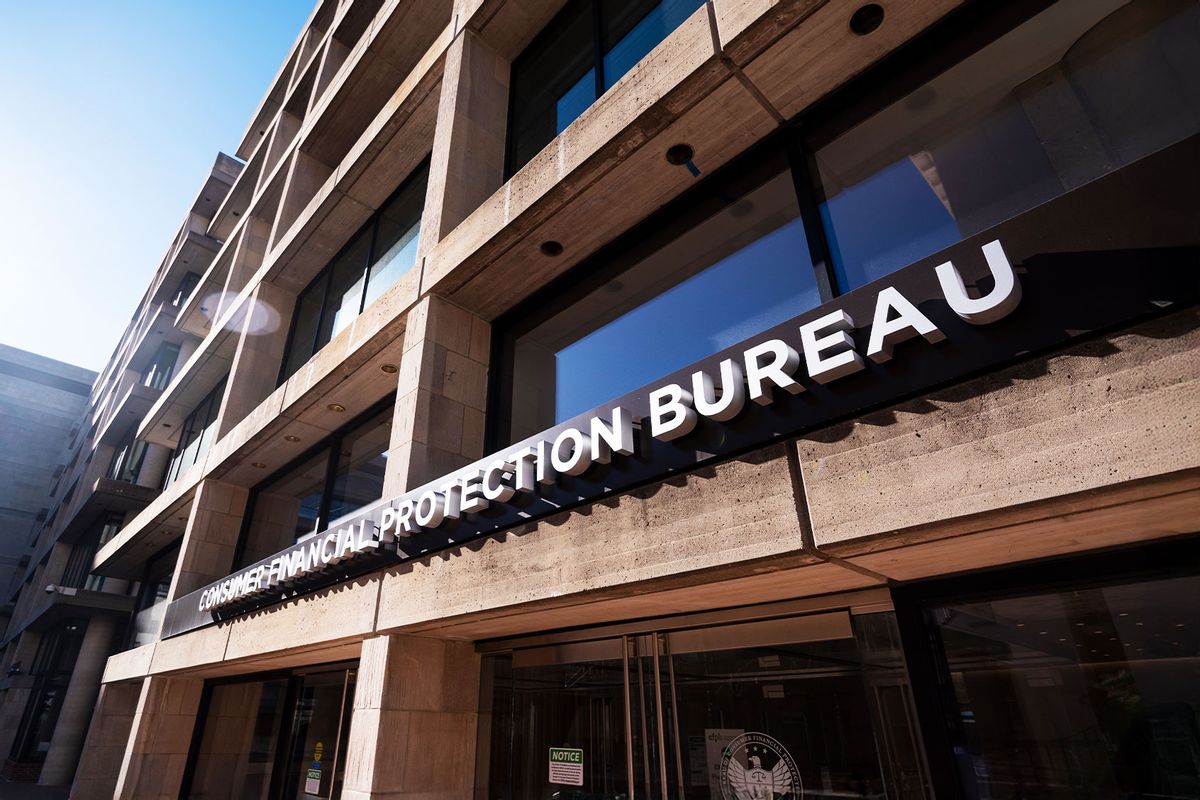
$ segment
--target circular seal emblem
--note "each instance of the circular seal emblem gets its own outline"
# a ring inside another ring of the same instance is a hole
[[[756,732],[748,732],[735,737],[723,750],[720,768],[720,785],[724,800],[803,800],[803,791],[801,777],[793,758],[779,741],[768,735]]]

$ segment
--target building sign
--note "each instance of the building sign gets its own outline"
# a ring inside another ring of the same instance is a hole
[[[327,530],[172,603],[162,633],[169,636],[359,574],[420,557],[692,469],[708,460],[736,455],[1001,364],[1058,345],[1070,338],[1197,301],[1194,252],[1184,248],[1135,253],[1145,268],[1130,269],[1129,255],[1113,252],[1035,256],[1015,269],[999,240],[955,248],[956,259],[933,266],[916,263],[665,378],[395,498],[386,499],[346,517]]]

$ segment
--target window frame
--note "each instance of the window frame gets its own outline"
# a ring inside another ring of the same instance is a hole
[[[353,434],[366,422],[388,408],[394,408],[397,397],[394,391],[354,417],[338,429],[277,469],[250,488],[234,552],[233,563],[236,568],[241,568],[254,516],[257,498],[262,489],[326,450],[326,459],[316,531],[327,530],[330,520],[329,516],[342,441],[348,436]]]
[[[390,195],[373,210],[369,218],[350,235],[342,246],[325,264],[296,296],[276,385],[280,386],[295,374],[329,342],[319,345],[317,341],[327,316],[336,310],[330,308],[329,290],[332,283],[332,274],[340,259],[352,250],[364,233],[368,233],[369,240],[361,271],[362,285],[356,318],[366,310],[371,270],[376,264],[379,226],[385,209],[424,175],[427,195],[431,155],[427,155],[415,166]],[[307,359],[289,373],[288,367],[296,337],[300,305],[306,297],[323,280],[325,285],[321,289],[321,298]],[[417,224],[419,230],[424,221],[424,202]],[[329,341],[337,337],[333,334]]]
[[[228,381],[228,374],[215,385],[193,409],[184,420],[180,427],[179,445],[173,450],[164,474],[161,488],[165,489],[178,479],[184,470],[182,454],[184,450],[192,443],[184,444],[185,439],[193,429],[199,411],[205,409],[204,418],[209,421],[200,428],[196,439],[197,449],[188,467],[195,465],[202,453],[199,444],[208,428],[215,424],[220,414],[220,407]]]
[[[594,98],[587,108],[591,108],[606,94],[604,68],[605,52],[603,40],[605,31],[601,0],[584,0],[590,7],[584,16],[590,18],[590,25],[592,52],[592,71],[594,79]],[[538,48],[558,39],[566,26],[574,5],[581,0],[568,0],[523,48],[511,62],[510,75],[515,75],[526,60],[533,58]],[[507,112],[503,172],[504,180],[508,181],[537,155],[549,142],[544,143],[531,157],[520,164],[515,163],[515,148],[516,94],[512,89],[517,83],[511,79]],[[700,2],[696,10],[703,8],[706,3]]]
[[[829,234],[819,211],[826,200],[814,159],[818,149],[882,109],[951,68],[1057,2],[1053,0],[1020,0],[1003,4],[970,3],[952,11],[754,145],[688,189],[498,317],[493,325],[491,363],[500,368],[489,371],[485,440],[488,449],[498,449],[510,444],[515,341],[572,303],[626,271],[721,208],[720,200],[746,190],[777,159],[783,158],[783,167],[790,170],[821,302],[826,303],[855,289],[838,285]],[[532,47],[553,23],[554,19],[526,48]],[[510,96],[510,130],[513,104]],[[509,149],[506,141],[506,170]]]

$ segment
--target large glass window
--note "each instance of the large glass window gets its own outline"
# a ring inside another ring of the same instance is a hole
[[[927,613],[941,640],[958,723],[953,747],[966,796],[1004,799],[1081,800],[1096,798],[1159,798],[1166,800],[1200,797],[1200,605],[1200,577],[1193,576],[1125,583],[933,606]]]
[[[14,762],[41,763],[46,758],[80,649],[87,624],[84,619],[71,619],[42,634],[29,674],[33,680],[23,714],[17,729],[9,758]]]
[[[146,442],[135,438],[132,430],[121,445],[115,449],[107,477],[113,480],[131,483],[136,483],[143,465],[146,453]]]
[[[207,451],[215,434],[215,423],[223,397],[226,380],[222,381],[205,397],[185,420],[181,428],[179,443],[171,457],[164,479],[164,488],[174,482],[181,473],[197,463]]]
[[[514,339],[510,440],[516,441],[569,418],[818,305],[821,300],[790,171],[781,156],[734,194],[719,192],[687,225],[639,257],[633,265]]]
[[[1056,4],[819,147],[814,155],[825,200],[821,206],[837,280],[845,291],[863,285],[1109,174],[1200,131],[1200,7],[1188,1],[1151,3],[1071,0]]]
[[[428,162],[416,169],[338,254],[298,296],[280,378],[280,384],[293,374],[414,265],[428,177]]]
[[[390,398],[377,408],[295,462],[254,488],[251,498],[247,524],[238,560],[239,566],[255,562],[329,527],[333,521],[382,498],[394,398]]]
[[[704,4],[701,0],[572,0],[513,63],[511,82],[511,130],[508,140],[508,175],[515,173],[689,16]]]
[[[525,438],[668,374],[841,294],[916,263],[979,263],[979,246],[999,238],[1014,265],[1041,264],[1099,254],[1115,259],[1166,258],[1165,249],[1200,246],[1193,187],[1186,177],[1200,169],[1200,8],[1193,2],[1061,1],[1016,23],[987,4],[963,9],[929,34],[922,62],[905,53],[881,64],[814,108],[800,123],[718,173],[575,270],[553,297],[537,296],[496,323],[507,361],[491,438],[496,446]],[[939,38],[965,50],[956,62],[931,42]],[[766,162],[775,170],[753,184],[748,178]],[[635,36],[641,21],[619,37]]]

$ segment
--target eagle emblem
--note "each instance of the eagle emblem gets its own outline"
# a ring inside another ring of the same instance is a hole
[[[720,784],[724,800],[802,800],[803,795],[801,778],[793,758],[783,745],[774,738],[762,733],[750,732],[741,735],[730,741],[723,751],[720,773]]]

